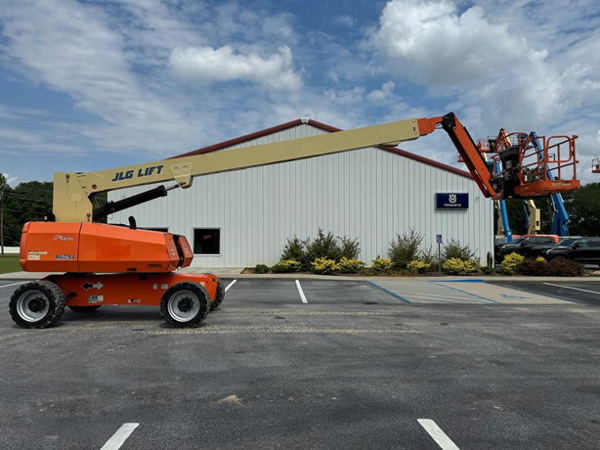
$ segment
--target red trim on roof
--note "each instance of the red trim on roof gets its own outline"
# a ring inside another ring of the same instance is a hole
[[[245,135],[219,143],[188,152],[174,157],[172,158],[197,155],[208,153],[219,150],[262,137],[303,124],[301,119],[297,119],[292,121],[288,122],[256,132]]]
[[[305,122],[300,119],[296,119],[282,124],[236,138],[188,152],[172,158],[197,155],[213,152],[255,139],[298,126]],[[401,149],[396,147],[381,145],[378,148],[398,155],[454,173],[458,175],[473,179],[472,175],[468,172],[454,167]],[[312,119],[308,119],[308,124],[325,131],[332,132],[343,131],[340,129]]]
[[[460,175],[469,178],[473,179],[472,175],[468,172],[440,162],[406,151],[396,147],[381,145],[377,148],[411,159]],[[308,123],[318,128],[332,132],[342,131],[341,129],[310,119]]]

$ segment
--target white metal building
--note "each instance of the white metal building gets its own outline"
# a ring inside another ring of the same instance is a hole
[[[165,229],[173,233],[185,235],[195,250],[194,266],[213,267],[250,267],[260,263],[271,265],[278,261],[287,238],[297,236],[302,239],[315,236],[319,227],[338,235],[359,239],[361,250],[360,258],[368,264],[378,255],[385,256],[390,242],[396,235],[414,229],[424,235],[424,246],[436,248],[436,235],[442,234],[444,242],[454,239],[470,246],[485,264],[488,253],[493,254],[493,202],[482,195],[469,173],[396,148],[377,147],[195,178],[191,189],[170,191],[169,196],[111,215],[109,223],[126,223],[131,214],[137,219],[138,226]],[[307,119],[301,119],[198,150],[190,153],[204,153],[231,149],[256,145],[317,135],[339,130],[328,125]],[[437,193],[468,194],[468,209],[438,209],[436,202]],[[118,200],[154,187],[142,186],[109,193],[109,200]]]

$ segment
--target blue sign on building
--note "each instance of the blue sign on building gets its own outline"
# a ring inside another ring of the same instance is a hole
[[[468,209],[469,204],[468,193],[436,193],[436,209]]]

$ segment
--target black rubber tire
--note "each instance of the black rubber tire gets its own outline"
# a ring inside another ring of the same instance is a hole
[[[216,293],[215,298],[213,302],[211,302],[210,309],[210,311],[213,311],[219,307],[223,301],[225,297],[225,287],[220,278],[217,282]]]
[[[67,305],[69,309],[77,313],[91,313],[97,310],[101,305],[84,306],[72,305],[74,306]]]
[[[199,326],[208,313],[210,306],[210,298],[207,291],[201,284],[192,282],[180,282],[170,287],[162,296],[160,310],[161,315],[169,327],[180,328],[194,328]],[[186,321],[180,321],[169,312],[169,308],[168,306],[170,298],[179,291],[186,290],[193,292],[200,302],[198,311],[194,317]]]
[[[65,310],[66,300],[65,296],[59,286],[54,283],[47,281],[35,281],[22,285],[16,289],[10,299],[9,308],[12,319],[21,327],[30,329],[35,328],[39,329],[49,327],[55,324],[61,317]],[[29,321],[22,317],[19,313],[17,305],[19,299],[27,290],[37,290],[43,293],[48,303],[48,312],[40,319],[36,321]]]

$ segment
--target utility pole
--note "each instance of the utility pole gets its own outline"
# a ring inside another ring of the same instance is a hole
[[[0,256],[4,256],[5,252],[4,251],[4,204],[6,188],[8,187],[6,178],[3,173],[0,173]]]

